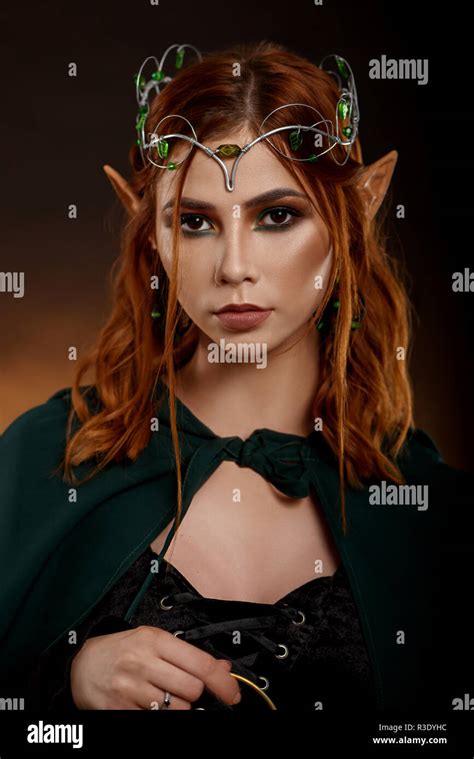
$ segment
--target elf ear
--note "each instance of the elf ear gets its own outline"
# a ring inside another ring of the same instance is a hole
[[[104,171],[109,179],[116,194],[122,204],[129,215],[131,217],[135,216],[139,209],[141,201],[139,197],[132,189],[129,183],[122,177],[120,173],[108,165],[103,165]],[[149,239],[152,248],[156,250],[156,243],[151,235]]]
[[[111,183],[114,190],[117,196],[127,212],[129,216],[133,216],[138,212],[140,205],[140,198],[132,189],[128,182],[122,177],[120,173],[108,165],[103,165],[103,169]]]
[[[397,151],[393,150],[364,169],[356,185],[358,188],[363,198],[367,214],[370,220],[374,218],[384,198],[390,184],[398,157]]]

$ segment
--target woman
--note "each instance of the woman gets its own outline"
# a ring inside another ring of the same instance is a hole
[[[398,159],[395,150],[365,167],[357,134],[359,104],[348,63],[336,56],[339,77],[270,41],[214,53],[183,67],[184,46],[178,46],[175,75],[165,78],[164,57],[151,79],[166,86],[153,98],[141,71],[135,79],[139,97],[138,140],[131,150],[132,176],[128,182],[109,166],[104,168],[129,216],[115,276],[113,310],[92,351],[82,361],[73,384],[15,420],[3,435],[2,518],[3,568],[18,567],[3,588],[0,669],[6,683],[32,702],[81,709],[153,709],[230,708],[315,710],[412,708],[421,692],[442,708],[454,697],[430,682],[438,604],[439,536],[445,514],[437,497],[449,470],[429,435],[415,428],[406,359],[410,335],[409,305],[401,277],[385,249],[378,213]],[[79,384],[89,368],[96,374],[92,385]],[[229,169],[237,155],[239,171]]]

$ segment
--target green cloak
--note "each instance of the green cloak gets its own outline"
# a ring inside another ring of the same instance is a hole
[[[372,503],[370,484],[360,490],[346,488],[347,536],[341,530],[338,464],[318,431],[305,438],[261,428],[244,441],[238,437],[219,437],[178,400],[177,413],[182,460],[183,516],[193,496],[224,459],[255,470],[286,494],[299,498],[314,490],[325,516],[349,578],[373,670],[379,709],[410,708],[422,696],[433,696],[430,674],[444,653],[437,649],[439,638],[433,635],[443,620],[441,583],[446,561],[448,573],[469,549],[456,534],[452,542],[447,499],[461,483],[466,491],[466,474],[446,466],[434,441],[420,429],[411,429],[397,461],[409,485],[428,486],[429,506],[423,510],[412,504]],[[0,683],[12,682],[36,657],[80,623],[175,515],[176,479],[166,389],[158,409],[159,429],[136,460],[110,464],[90,481],[78,486],[76,501],[59,475],[50,476],[64,453],[66,420],[71,401],[70,387],[57,391],[48,401],[22,414],[8,427],[1,438],[0,515]],[[93,465],[87,461],[75,470],[80,479]],[[172,537],[172,530],[162,551],[162,557]],[[440,696],[442,707],[451,693]]]

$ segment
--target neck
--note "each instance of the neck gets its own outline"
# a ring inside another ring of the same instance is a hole
[[[257,368],[259,363],[235,363],[209,362],[209,338],[201,332],[197,347],[191,359],[177,372],[176,395],[202,422],[220,436],[237,435],[245,439],[256,429],[263,427],[286,433],[307,436],[314,428],[314,417],[312,407],[319,380],[319,334],[314,327],[309,330],[305,324],[300,332],[291,336],[285,343],[266,355],[266,361],[260,361],[262,368]],[[234,341],[227,337],[224,344],[236,346],[250,344],[243,341]],[[256,351],[257,360],[263,357]]]

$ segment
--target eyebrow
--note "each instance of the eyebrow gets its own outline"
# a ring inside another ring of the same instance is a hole
[[[295,190],[291,188],[277,188],[266,192],[248,200],[241,204],[244,209],[251,209],[265,203],[270,203],[285,197],[299,197],[308,199],[306,194]],[[187,197],[181,197],[181,205],[194,210],[217,211],[216,206],[208,202],[202,201]],[[162,211],[166,210],[174,205],[176,199],[172,198],[164,205]]]

